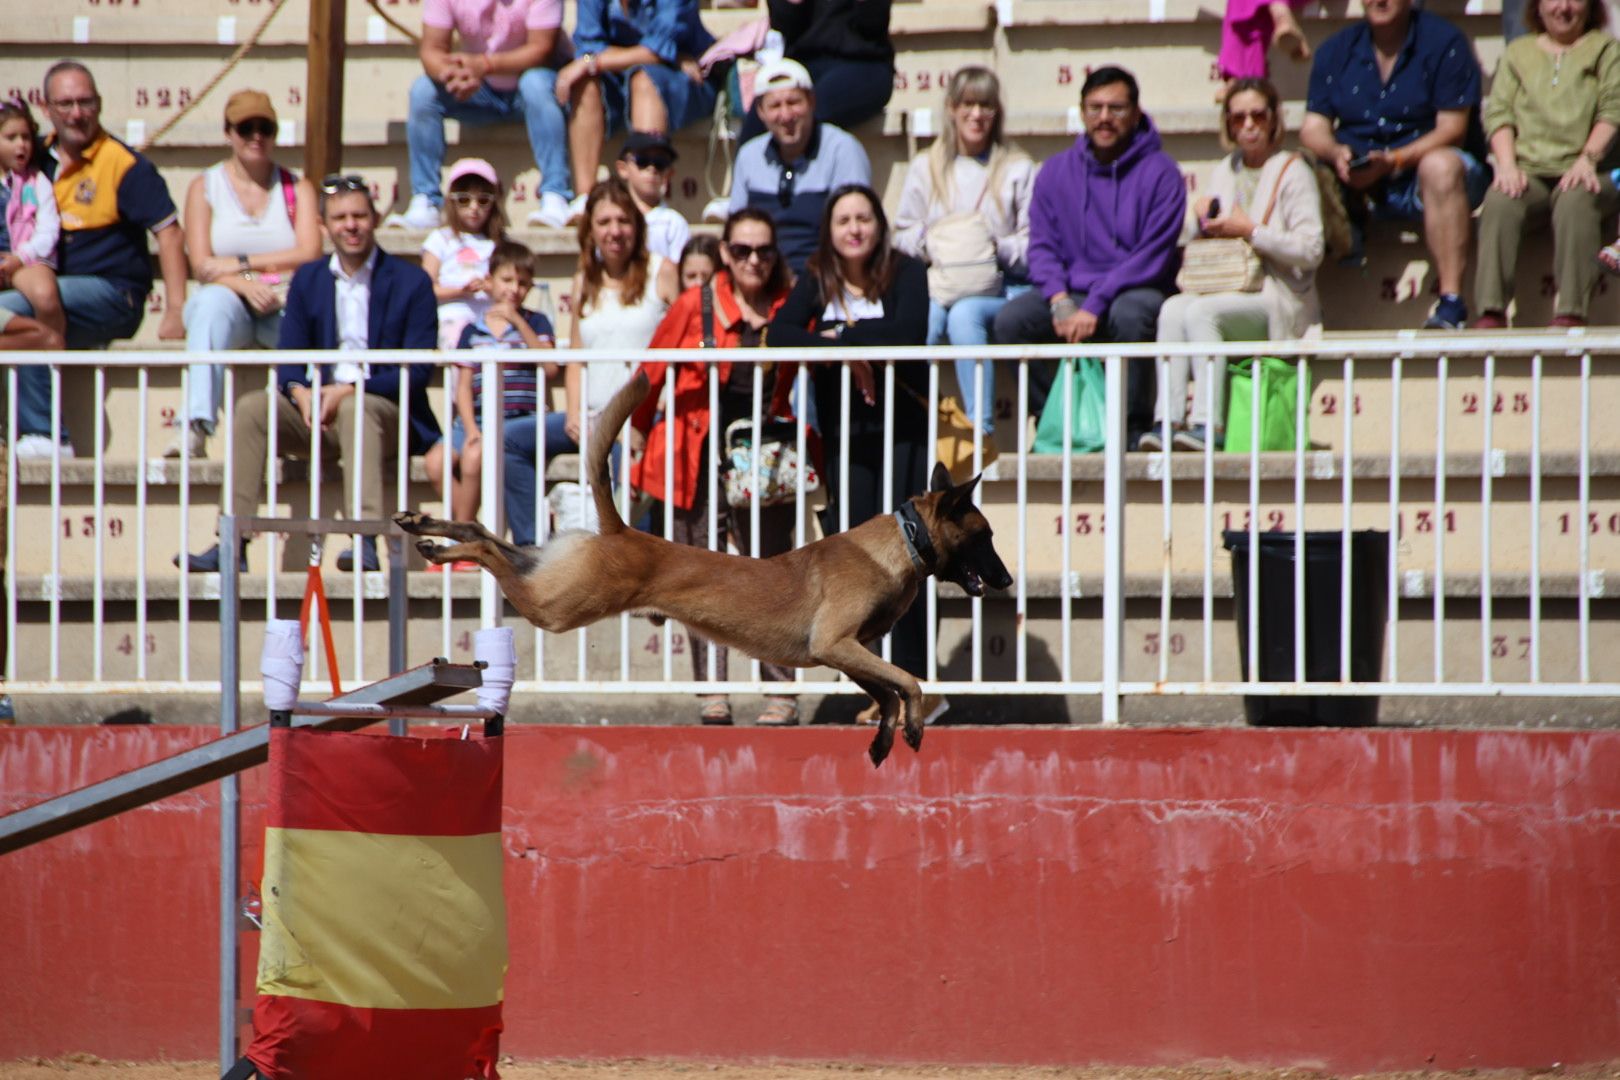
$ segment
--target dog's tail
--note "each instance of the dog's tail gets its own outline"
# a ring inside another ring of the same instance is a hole
[[[649,392],[649,381],[644,371],[637,370],[631,379],[619,389],[606,407],[591,433],[586,457],[587,475],[591,486],[599,520],[599,530],[601,534],[619,533],[626,527],[615,505],[609,465],[611,449],[624,425]]]

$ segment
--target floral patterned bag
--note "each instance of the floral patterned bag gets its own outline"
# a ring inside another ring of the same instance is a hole
[[[794,421],[768,420],[764,424],[765,438],[759,441],[759,481],[762,507],[794,499],[802,475],[806,494],[820,490],[821,478],[815,466],[809,462],[801,463],[797,449],[797,429]],[[729,506],[740,508],[748,507],[753,499],[753,466],[755,447],[752,420],[742,419],[728,425],[725,434],[725,454],[721,464],[725,497]]]

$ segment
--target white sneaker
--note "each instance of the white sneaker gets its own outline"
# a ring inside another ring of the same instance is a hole
[[[197,421],[193,421],[177,431],[163,451],[163,458],[176,459],[185,456],[195,459],[206,457],[206,433],[202,430]]]
[[[570,206],[568,200],[556,192],[541,192],[539,206],[527,216],[527,224],[531,226],[553,228],[566,228],[569,221]]]
[[[426,231],[439,227],[442,219],[440,208],[434,205],[427,195],[417,194],[412,196],[407,208],[403,213],[391,213],[384,222],[384,226]]]
[[[572,226],[584,217],[588,195],[580,194],[568,203],[567,212],[567,225]]]
[[[701,219],[705,222],[723,223],[729,215],[729,197],[721,196],[711,200],[705,205],[701,214]]]
[[[38,434],[26,434],[19,437],[15,444],[15,455],[20,460],[48,460],[53,456],[53,443],[48,435]],[[75,455],[71,443],[63,442],[60,446],[60,455],[63,460],[72,459]]]

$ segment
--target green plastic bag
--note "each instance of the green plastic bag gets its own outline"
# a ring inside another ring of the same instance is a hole
[[[1260,411],[1260,451],[1293,451],[1297,444],[1297,396],[1300,367],[1293,362],[1273,357],[1252,358],[1229,363],[1228,405],[1224,445],[1226,452],[1250,452],[1252,407],[1254,392],[1254,368],[1258,365],[1258,395]]]
[[[1033,448],[1034,453],[1055,454],[1063,452],[1065,385],[1073,384],[1070,440],[1074,452],[1088,453],[1102,451],[1106,437],[1106,395],[1103,364],[1095,358],[1083,358],[1077,360],[1063,359],[1039,418]]]

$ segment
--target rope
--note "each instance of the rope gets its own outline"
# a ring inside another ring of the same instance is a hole
[[[273,5],[250,36],[239,45],[224,65],[204,86],[189,103],[181,108],[144,141],[138,150],[145,153],[197,107],[257,44],[273,19],[288,0],[274,0]]]
[[[420,44],[421,39],[420,35],[403,25],[381,7],[378,0],[366,0],[367,4],[389,25],[415,43]]]

